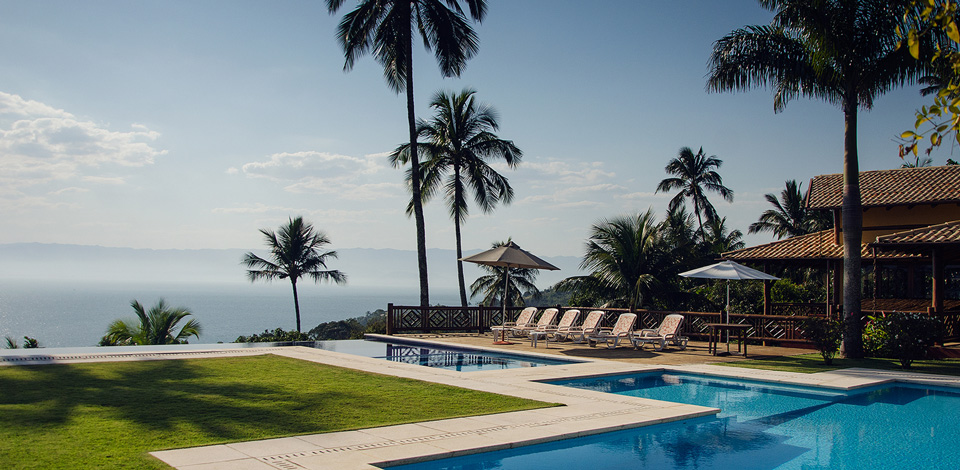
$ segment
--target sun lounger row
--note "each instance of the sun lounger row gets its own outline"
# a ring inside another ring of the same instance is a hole
[[[576,343],[589,342],[591,348],[602,342],[609,348],[615,348],[623,341],[629,341],[637,350],[651,342],[658,351],[664,349],[669,342],[682,350],[686,350],[688,338],[680,335],[684,317],[678,314],[667,315],[657,329],[646,329],[634,330],[637,316],[632,313],[621,314],[613,328],[603,328],[599,326],[605,314],[602,310],[591,310],[580,325],[576,325],[581,310],[571,309],[565,311],[559,322],[555,324],[559,309],[555,308],[545,309],[539,320],[535,324],[532,319],[538,310],[534,307],[526,307],[518,316],[516,322],[506,322],[502,325],[491,328],[495,336],[499,335],[504,339],[508,333],[514,337],[542,338],[548,341],[552,340],[558,342],[570,340]]]

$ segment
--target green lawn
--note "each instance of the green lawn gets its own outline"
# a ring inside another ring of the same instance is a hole
[[[353,429],[550,406],[545,403],[327,366],[268,354],[254,357],[62,365],[0,367],[0,466],[4,469],[95,469],[108,468],[161,469],[170,468],[145,453],[156,450]]]
[[[889,370],[902,370],[899,361],[895,359],[876,358],[852,359],[834,358],[832,365],[824,365],[822,357],[817,353],[794,356],[787,356],[739,361],[721,363],[717,365],[806,373],[813,373],[853,367]],[[960,359],[946,359],[944,360],[925,360],[915,361],[907,371],[913,372],[960,376]]]

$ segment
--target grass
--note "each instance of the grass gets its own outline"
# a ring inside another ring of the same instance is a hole
[[[137,469],[167,469],[171,468],[146,453],[150,451],[370,427],[550,406],[541,402],[356,371],[270,355],[255,357],[35,366],[0,367],[0,464],[3,469],[89,469],[112,468]]]
[[[819,353],[813,353],[794,356],[785,356],[720,363],[717,365],[805,373],[813,373],[848,368],[866,368],[886,370],[905,370],[911,372],[960,376],[960,359],[928,360],[916,360],[909,369],[902,369],[898,360],[882,358],[848,359],[840,358],[834,358],[832,365],[825,365]]]

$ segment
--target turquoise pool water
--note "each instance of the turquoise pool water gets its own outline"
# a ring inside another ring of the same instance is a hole
[[[418,344],[399,341],[384,342],[369,340],[340,340],[336,341],[317,341],[315,347],[326,350],[334,351],[397,362],[401,362],[436,368],[468,372],[473,371],[506,369],[564,364],[569,364],[577,361],[553,359],[472,349]]]
[[[734,470],[959,469],[960,465],[960,390],[917,387],[903,384],[846,392],[754,382],[745,382],[702,376],[657,373],[553,382],[561,385],[640,397],[720,408],[717,416],[518,448],[396,467],[403,470],[478,470],[482,469],[523,470],[538,468],[615,468],[685,470],[730,469]]]

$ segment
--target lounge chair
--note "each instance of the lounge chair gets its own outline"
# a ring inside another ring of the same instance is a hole
[[[665,317],[657,329],[644,329],[631,332],[630,339],[635,349],[642,349],[643,345],[647,343],[654,343],[656,350],[660,351],[664,349],[669,341],[683,350],[687,348],[688,337],[680,336],[680,332],[685,316],[677,314],[670,314]]]
[[[561,337],[572,328],[579,318],[580,310],[576,309],[570,309],[565,311],[557,325],[546,328],[547,334],[547,340],[552,335],[555,341],[559,342]]]
[[[620,315],[615,325],[612,329],[601,329],[596,333],[588,336],[588,340],[592,348],[601,341],[605,343],[608,349],[612,349],[618,347],[620,339],[625,339],[629,340],[634,325],[636,320],[636,314],[629,313],[625,313]]]
[[[511,330],[514,336],[522,337],[523,336],[528,336],[531,331],[543,331],[548,327],[554,325],[558,312],[558,308],[548,308],[541,314],[539,321],[535,324],[529,324],[522,326],[516,326]]]
[[[527,307],[521,311],[514,322],[509,322],[505,321],[502,325],[490,327],[492,332],[493,332],[495,341],[498,333],[503,337],[504,337],[508,331],[512,331],[513,328],[520,326],[526,326],[532,323],[531,321],[538,308],[534,307]]]
[[[564,331],[558,330],[554,335],[554,339],[559,342],[570,338],[574,343],[585,343],[587,336],[598,332],[600,323],[605,315],[605,312],[601,310],[595,310],[588,313],[582,324],[578,326],[572,326]]]

